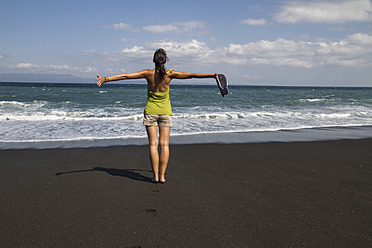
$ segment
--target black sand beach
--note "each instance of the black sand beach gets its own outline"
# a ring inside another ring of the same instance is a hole
[[[274,143],[217,145],[171,145],[171,155],[167,176],[167,184],[151,184],[152,175],[146,146],[132,146],[78,149],[18,150],[0,150],[0,157],[0,241],[1,247],[369,247],[372,243],[372,139],[311,142]]]

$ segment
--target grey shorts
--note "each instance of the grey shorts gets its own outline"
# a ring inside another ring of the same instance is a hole
[[[165,127],[169,127],[173,126],[172,121],[172,116],[168,115],[154,115],[146,114],[144,115],[143,124],[146,126],[156,126]]]

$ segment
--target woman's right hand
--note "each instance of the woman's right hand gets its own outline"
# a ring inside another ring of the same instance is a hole
[[[105,79],[104,78],[97,75],[97,84],[99,88],[105,81]]]

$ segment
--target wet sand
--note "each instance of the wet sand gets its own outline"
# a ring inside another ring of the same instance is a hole
[[[372,242],[372,139],[311,142],[240,144],[172,145],[166,184],[151,184],[152,175],[146,146],[124,146],[101,148],[29,150],[0,150],[0,239],[1,247],[368,247]]]

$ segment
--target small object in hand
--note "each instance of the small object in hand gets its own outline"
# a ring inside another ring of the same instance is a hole
[[[228,88],[228,83],[226,77],[222,74],[218,74],[217,78],[216,76],[216,81],[217,85],[219,88],[221,92],[221,94],[224,98],[224,95],[227,95],[229,91]]]

